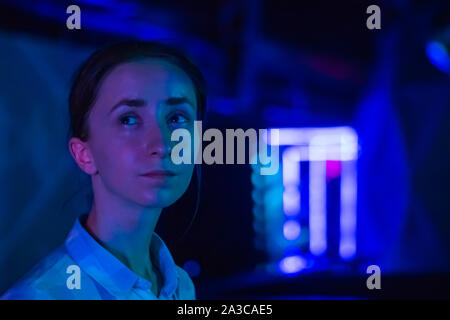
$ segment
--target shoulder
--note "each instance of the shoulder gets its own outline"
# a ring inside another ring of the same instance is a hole
[[[31,287],[27,286],[22,283],[17,283],[12,287],[5,292],[0,298],[0,300],[52,300],[53,298],[46,292],[39,289],[35,287]]]
[[[67,268],[74,263],[74,262],[67,253],[64,246],[62,245],[42,259],[30,270],[23,276],[10,288],[4,294],[1,299],[19,300],[50,299],[54,299],[58,296],[55,295],[59,288],[64,288],[66,285],[67,273]]]
[[[178,299],[183,300],[196,300],[195,287],[193,283],[193,282],[187,272],[182,268],[178,266],[176,266],[176,270],[178,275],[179,280],[179,284],[177,290],[177,295]]]

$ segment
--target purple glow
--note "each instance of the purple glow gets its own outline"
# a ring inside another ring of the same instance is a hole
[[[312,161],[310,164],[309,200],[310,204],[309,220],[310,234],[310,249],[311,253],[318,256],[324,254],[327,249],[327,239],[326,234],[327,230],[326,219],[326,161]]]
[[[283,233],[284,237],[288,240],[293,240],[297,239],[300,235],[301,229],[300,225],[297,221],[293,220],[289,220],[285,222],[283,226]]]
[[[310,161],[309,186],[309,205],[310,237],[309,241],[311,254],[321,255],[327,251],[326,222],[326,179],[341,176],[340,240],[339,247],[339,253],[342,259],[348,260],[354,257],[356,253],[356,162],[358,155],[358,140],[355,130],[349,127],[336,127],[332,128],[279,128],[279,145],[290,145],[282,154],[283,172],[283,209],[286,216],[293,216],[300,213],[300,165],[302,161]],[[284,226],[283,231],[286,238],[286,231]]]
[[[297,187],[289,187],[284,189],[283,196],[283,206],[284,212],[286,216],[294,216],[298,214],[300,210],[300,193]]]
[[[306,266],[307,265],[305,259],[304,260],[301,256],[295,255],[294,256],[290,256],[282,258],[280,261],[278,266],[279,266],[280,271],[286,274],[294,274],[303,270]]]
[[[339,161],[334,161],[330,160],[326,162],[326,176],[327,182],[329,182],[333,179],[340,177],[341,173],[341,162]]]
[[[299,190],[300,182],[300,155],[296,148],[289,148],[284,151],[282,156],[283,170],[283,183],[284,187],[283,198],[283,209],[286,216],[293,216],[299,214],[300,210],[300,194]]]
[[[357,179],[356,174],[356,161],[344,161],[341,165],[342,172],[341,183],[341,192],[340,225],[340,236],[339,253],[342,259],[348,260],[354,257],[356,253],[356,198],[357,193],[356,184]]]

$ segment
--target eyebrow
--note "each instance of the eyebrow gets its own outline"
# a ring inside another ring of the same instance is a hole
[[[143,107],[147,106],[147,101],[143,99],[134,99],[124,98],[119,101],[119,102],[115,104],[109,112],[110,113],[111,113],[116,109],[121,106],[124,105],[131,107]],[[185,97],[171,97],[165,100],[165,104],[169,106],[173,106],[183,104],[187,104],[189,105],[195,110],[194,104],[187,98]]]

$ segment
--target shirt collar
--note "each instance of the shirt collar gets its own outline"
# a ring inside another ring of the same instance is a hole
[[[82,224],[87,219],[87,215],[81,215],[75,222],[65,241],[65,245],[69,253],[82,270],[101,285],[112,294],[120,299],[126,298],[134,286],[140,283],[148,282],[150,289],[151,283],[137,275],[118,259],[101,245],[83,228]],[[179,281],[175,263],[168,249],[162,239],[154,232],[152,238],[150,251],[152,262],[158,269],[162,275],[162,287],[160,291],[160,297],[171,298],[175,293]]]

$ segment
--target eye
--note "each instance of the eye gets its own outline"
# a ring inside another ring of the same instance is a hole
[[[190,118],[181,113],[176,113],[169,116],[168,123],[172,125],[176,125],[185,123],[189,122]]]
[[[120,122],[122,125],[129,126],[133,126],[137,124],[137,117],[136,117],[132,115],[125,115],[120,118]]]

